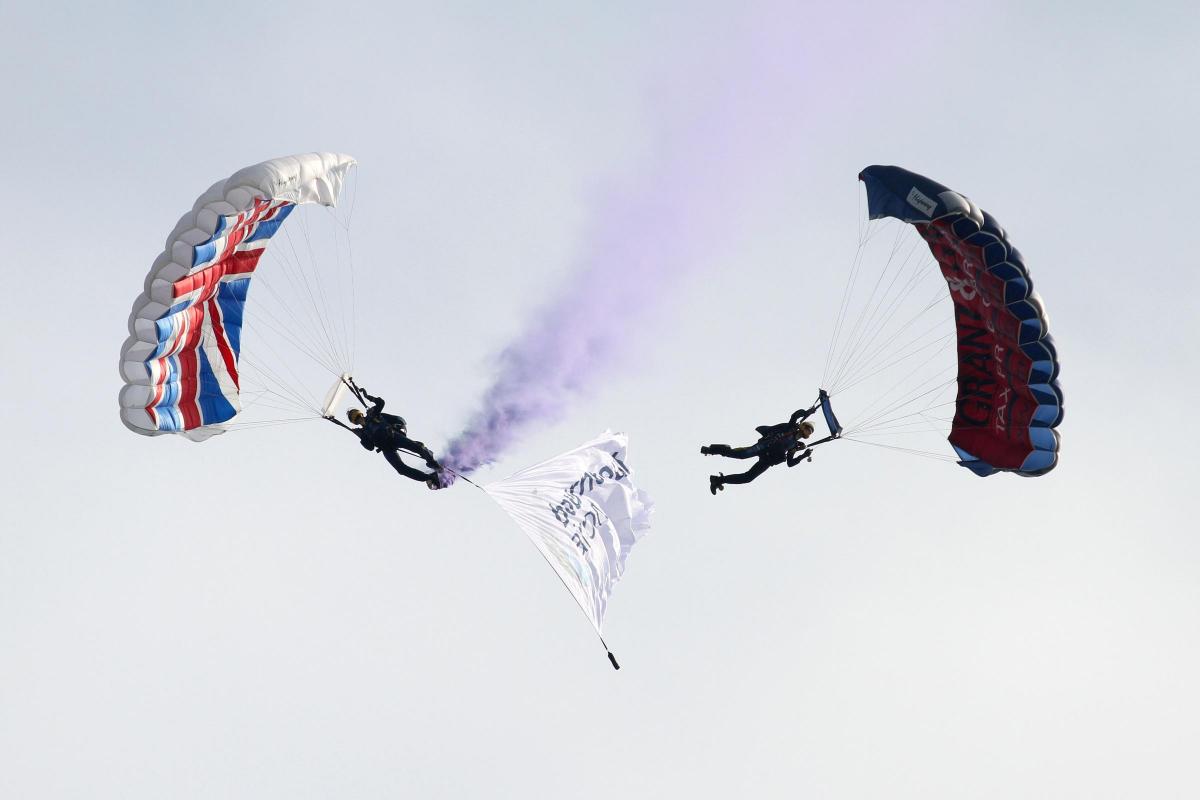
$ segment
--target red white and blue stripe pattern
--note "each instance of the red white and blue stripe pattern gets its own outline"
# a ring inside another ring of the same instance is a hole
[[[173,303],[156,322],[158,345],[145,360],[151,388],[150,401],[145,409],[157,431],[171,432],[187,431],[228,421],[240,411],[238,365],[243,314],[251,277],[267,244],[294,207],[291,201],[256,198],[249,209],[235,215],[219,217],[213,236],[193,247],[191,271],[172,283]]]
[[[178,221],[152,265],[128,318],[128,336],[121,348],[120,371],[123,383],[119,396],[121,422],[133,432],[146,436],[179,435],[198,443],[224,431],[226,422],[239,413],[240,357],[243,312],[252,275],[268,241],[297,204],[336,206],[349,171],[357,164],[350,155],[313,151],[269,160],[244,168],[210,186]]]

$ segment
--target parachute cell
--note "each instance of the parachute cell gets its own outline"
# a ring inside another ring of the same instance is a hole
[[[1062,391],[1058,383],[1059,363],[1043,307],[1021,257],[995,219],[964,196],[922,176],[894,166],[870,166],[859,175],[866,188],[870,219],[891,217],[913,225],[929,247],[949,287],[956,330],[958,370],[954,420],[949,438],[963,465],[982,477],[1002,470],[1028,476],[1042,475],[1056,466],[1059,447],[1057,428],[1063,417]]]
[[[268,243],[297,204],[335,205],[353,158],[342,154],[310,153],[267,161],[244,169],[210,187],[176,225],[146,279],[143,293],[136,299],[128,323],[129,336],[121,350],[121,372],[125,385],[120,393],[121,419],[128,428],[143,435],[181,434],[198,441],[222,431],[222,425],[241,411],[239,364],[243,315],[251,278]]]

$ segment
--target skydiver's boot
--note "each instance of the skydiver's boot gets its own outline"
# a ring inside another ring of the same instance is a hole
[[[723,491],[724,489],[723,480],[724,476],[721,472],[719,475],[710,476],[710,492],[715,496],[718,491]]]
[[[705,455],[727,455],[731,449],[729,445],[719,444],[712,444],[708,445],[702,446],[700,452]]]

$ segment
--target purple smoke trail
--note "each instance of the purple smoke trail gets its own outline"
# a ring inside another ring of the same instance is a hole
[[[604,232],[552,302],[545,305],[523,333],[500,354],[498,374],[482,399],[481,408],[466,429],[449,444],[442,461],[453,470],[466,475],[496,459],[530,423],[560,419],[572,399],[599,377],[631,339],[631,327],[650,308],[657,304],[678,274],[691,263],[687,238],[667,233],[674,212],[644,196],[613,203],[606,214]]]
[[[812,17],[788,19],[783,4],[766,10],[756,21],[742,17],[740,32],[724,25],[701,50],[710,59],[703,69],[681,71],[680,80],[656,98],[655,109],[665,117],[656,164],[623,187],[606,195],[595,210],[592,228],[574,268],[556,296],[544,306],[518,338],[500,353],[498,374],[467,427],[447,445],[442,462],[464,475],[496,460],[529,425],[560,419],[573,399],[601,378],[633,340],[640,324],[690,270],[715,254],[737,234],[738,212],[757,185],[778,177],[782,153],[795,154],[802,124],[797,101],[808,93],[804,76],[818,70],[825,74],[862,57],[855,50],[823,42],[811,32]],[[820,89],[831,89],[828,79]]]
[[[665,298],[680,278],[715,250],[730,234],[731,207],[737,202],[739,185],[761,171],[750,167],[764,160],[762,123],[779,121],[777,109],[768,109],[773,92],[764,90],[764,60],[743,53],[737,72],[698,78],[694,72],[687,77],[690,85],[703,85],[705,94],[699,108],[682,109],[681,119],[663,133],[660,162],[619,190],[607,194],[595,210],[591,233],[575,266],[556,296],[543,306],[519,337],[500,353],[498,373],[468,426],[447,445],[441,461],[457,473],[468,474],[496,460],[530,424],[560,420],[572,400],[604,375],[634,338],[639,324]],[[755,41],[747,50],[761,57],[763,51]],[[738,61],[724,40],[726,58]]]

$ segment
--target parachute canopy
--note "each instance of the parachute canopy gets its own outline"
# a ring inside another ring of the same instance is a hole
[[[313,203],[328,206],[336,205],[348,170],[357,162],[345,154],[311,153],[270,160],[244,169],[210,187],[176,225],[146,279],[143,293],[135,300],[128,324],[129,336],[122,348],[120,370],[126,384],[120,393],[121,419],[130,430],[146,435],[177,433],[198,441],[221,431],[221,425],[241,411],[239,369],[243,315],[251,278],[268,243],[297,204]]]
[[[1041,300],[1036,293],[1020,253],[1012,246],[999,222],[964,196],[924,177],[895,166],[869,166],[859,176],[865,185],[870,219],[890,217],[912,224],[929,246],[950,289],[956,332],[958,366],[956,403],[950,440],[963,465],[983,477],[1002,470],[1033,477],[1055,468],[1060,440],[1056,428],[1063,418],[1063,397],[1058,383],[1059,363]]]

